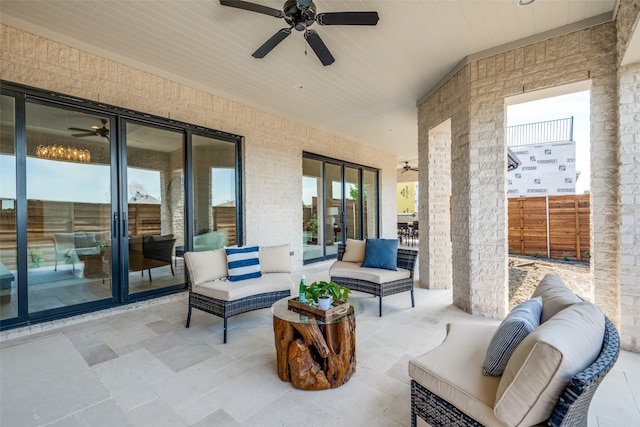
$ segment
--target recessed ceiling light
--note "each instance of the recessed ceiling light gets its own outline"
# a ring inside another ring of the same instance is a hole
[[[297,83],[293,85],[294,89],[296,89],[300,90],[304,88],[304,85],[301,83]]]
[[[527,6],[532,4],[537,0],[518,0],[518,5],[523,6]]]

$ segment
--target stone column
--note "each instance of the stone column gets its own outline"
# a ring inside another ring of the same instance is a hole
[[[419,146],[419,156],[421,160],[418,173],[425,177],[421,181],[427,184],[424,189],[420,188],[419,222],[420,226],[419,231],[420,253],[428,254],[426,260],[419,265],[420,286],[429,289],[450,289],[452,277],[451,234],[451,143],[451,133],[449,120],[448,131],[432,131],[427,134],[427,141]],[[421,196],[424,190],[426,197]]]
[[[629,65],[619,69],[619,118],[620,168],[620,199],[621,221],[619,230],[620,240],[620,313],[621,345],[624,349],[640,353],[640,165],[640,63]]]

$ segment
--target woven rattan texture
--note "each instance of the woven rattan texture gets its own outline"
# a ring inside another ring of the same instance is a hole
[[[615,327],[609,319],[605,317],[605,332],[601,351],[595,361],[584,370],[575,375],[563,392],[548,422],[549,427],[586,427],[587,423],[589,404],[599,384],[613,366],[618,357],[620,349],[619,336]],[[412,379],[411,384],[411,403],[412,427],[416,427],[416,416],[419,416],[434,427],[443,427],[482,426],[479,422],[471,418],[462,412],[456,407],[431,392]]]
[[[397,258],[397,267],[410,270],[410,277],[405,279],[379,284],[363,280],[341,277],[332,276],[331,280],[350,289],[367,293],[378,297],[382,297],[398,293],[409,291],[413,291],[414,283],[414,271],[417,258],[418,252],[414,250],[399,248]],[[345,244],[339,244],[338,249],[338,260],[342,260],[345,250]]]

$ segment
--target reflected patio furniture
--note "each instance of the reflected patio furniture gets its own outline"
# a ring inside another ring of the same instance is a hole
[[[397,225],[398,238],[400,243],[409,244],[410,239],[411,241],[412,235],[411,230],[408,223],[400,222],[398,222]]]
[[[201,251],[212,250],[222,248],[227,245],[228,239],[228,230],[221,230],[219,231],[211,231],[195,236],[194,237],[194,251]]]
[[[63,261],[67,264],[72,264],[73,271],[75,271],[75,263],[80,261],[82,257],[94,256],[101,253],[101,248],[97,244],[96,235],[102,235],[109,232],[91,233],[81,232],[53,233],[52,238],[54,245],[54,270],[57,271],[58,261]]]
[[[12,288],[11,284],[15,279],[15,275],[9,270],[5,266],[1,261],[0,264],[0,302],[4,303],[6,302],[10,302],[12,297]]]
[[[173,248],[176,240],[171,233],[170,235],[158,236],[147,235],[141,236],[129,236],[129,271],[141,271],[144,276],[144,270],[148,270],[149,276],[149,281],[152,281],[151,269],[164,266],[169,265],[171,269],[172,275],[175,275],[172,262]]]

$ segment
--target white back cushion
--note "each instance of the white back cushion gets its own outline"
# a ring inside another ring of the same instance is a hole
[[[366,241],[360,240],[348,239],[345,247],[345,251],[342,258],[342,261],[347,262],[362,263],[364,259],[365,255]]]
[[[589,302],[579,302],[561,311],[530,333],[517,347],[506,366],[497,391],[494,412],[497,418],[511,426],[528,426],[535,425],[549,418],[563,390],[573,376],[587,367],[595,360],[601,349],[604,333],[604,315],[597,306]]]
[[[543,301],[543,306],[541,318],[541,323],[545,322],[557,313],[573,304],[582,301],[571,290],[565,283],[559,275],[555,274],[547,274],[539,283],[533,293],[532,298],[540,296]]]
[[[185,252],[184,257],[192,286],[200,285],[205,282],[227,277],[227,262],[225,249],[220,249],[197,252]]]
[[[260,246],[259,250],[260,268],[262,273],[291,273],[290,262],[290,244],[282,244],[284,245],[272,246]]]

